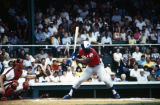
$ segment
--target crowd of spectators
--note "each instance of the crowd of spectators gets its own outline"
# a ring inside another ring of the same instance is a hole
[[[123,82],[136,81],[141,82],[156,81],[160,81],[160,57],[159,48],[155,47],[123,47],[119,48],[115,47],[114,46],[112,54],[109,50],[107,53],[106,51],[102,57],[101,55],[101,60],[103,61],[107,75],[110,76],[112,81],[117,82]],[[12,67],[13,65],[13,61],[18,58],[23,59],[24,71],[27,71],[29,75],[31,75],[43,73],[45,74],[44,76],[37,79],[30,80],[30,83],[35,83],[35,82],[39,83],[50,82],[56,83],[63,82],[67,83],[68,82],[73,82],[77,80],[81,75],[85,68],[85,65],[79,64],[72,60],[66,56],[62,58],[55,58],[52,53],[47,53],[44,49],[40,49],[38,54],[34,55],[29,54],[25,52],[26,51],[22,49],[18,55],[17,58],[10,58],[9,54],[5,48],[1,48],[0,65],[0,69],[4,68],[4,70],[9,70],[6,68]],[[101,82],[100,78],[95,74],[85,82]],[[2,59],[4,56],[4,60]]]
[[[97,43],[102,44],[122,43],[135,44],[156,44],[160,43],[160,23],[159,8],[158,3],[151,0],[132,0],[128,1],[126,0],[122,1],[114,0],[87,0],[83,1],[77,0],[62,0],[60,6],[57,1],[49,1],[49,2],[45,8],[40,8],[44,6],[42,3],[44,2],[36,2],[35,5],[35,34],[36,44],[51,44],[55,46],[59,51],[58,45],[69,45],[74,43],[74,37],[75,27],[78,26],[80,27],[78,41],[79,44],[82,40],[87,40],[92,43],[97,44]],[[19,10],[14,6],[8,8],[8,20],[1,18],[0,23],[1,43],[6,45],[7,43],[14,44],[23,43],[29,40],[27,36],[28,26],[28,20],[26,15],[27,11]],[[67,47],[66,52],[68,51],[69,47]]]
[[[135,15],[134,15],[125,9],[125,7],[123,8],[117,6],[115,0],[112,1],[106,0],[99,2],[95,0],[91,0],[83,2],[77,1],[71,1],[70,3],[66,3],[64,8],[60,9],[61,10],[54,8],[51,4],[46,10],[42,9],[37,9],[35,16],[35,36],[38,44],[47,44],[49,43],[55,45],[55,46],[60,45],[72,44],[74,41],[74,34],[75,28],[76,26],[80,26],[80,31],[77,44],[84,40],[88,40],[90,43],[97,44],[110,44],[115,43],[138,44],[156,44],[160,43],[159,19],[159,15],[155,16],[156,12],[157,14],[156,8],[152,8],[152,10],[137,11]],[[130,3],[133,3],[133,7],[137,8],[137,10],[138,10],[142,9],[139,6],[140,2],[136,1]],[[144,5],[142,6],[152,5],[150,4],[146,4],[151,3],[146,1],[141,0]],[[144,2],[148,2],[145,4]],[[70,5],[73,4],[73,6]]]

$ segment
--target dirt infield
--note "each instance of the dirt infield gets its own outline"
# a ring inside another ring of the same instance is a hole
[[[31,99],[17,100],[1,101],[0,100],[0,105],[81,105],[88,104],[90,105],[101,104],[105,105],[110,104],[119,104],[123,105],[129,103],[146,103],[150,104],[148,103],[153,103],[157,102],[158,104],[156,105],[160,105],[160,100],[158,99],[149,99],[137,98],[117,99],[100,99],[102,98],[98,99],[99,98],[93,99],[94,98],[90,99],[86,98],[84,99],[76,98],[67,100],[56,98],[47,98],[43,99]]]

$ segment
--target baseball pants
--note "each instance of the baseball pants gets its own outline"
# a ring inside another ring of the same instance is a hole
[[[77,80],[73,86],[73,88],[78,89],[80,87],[81,83],[88,79],[89,79],[89,77],[95,73],[98,75],[102,82],[103,81],[109,89],[110,88],[113,86],[113,85],[110,79],[110,76],[108,75],[107,74],[105,70],[104,71],[104,67],[103,63],[100,63],[100,64],[94,67],[87,66],[86,68],[80,77],[78,81]]]

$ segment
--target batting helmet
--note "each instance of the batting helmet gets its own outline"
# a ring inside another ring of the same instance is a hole
[[[91,48],[91,44],[87,41],[83,41],[81,44],[82,49],[85,50],[89,50]]]

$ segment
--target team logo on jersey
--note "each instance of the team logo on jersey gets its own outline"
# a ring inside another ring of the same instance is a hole
[[[90,52],[89,57],[93,57],[93,53],[91,53]]]

